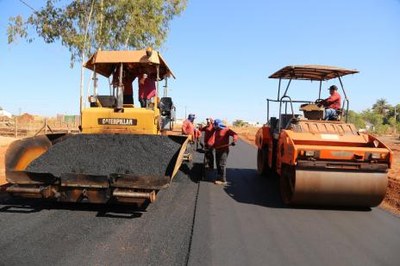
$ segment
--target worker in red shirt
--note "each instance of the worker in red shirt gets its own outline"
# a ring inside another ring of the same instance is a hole
[[[149,78],[147,74],[142,74],[139,80],[138,81],[139,93],[138,97],[142,108],[147,108],[149,105],[151,98],[155,96],[156,94],[156,85],[155,80],[150,77]]]
[[[208,141],[209,142],[211,137],[213,136],[214,132],[213,122],[214,122],[212,118],[207,118],[206,120],[207,124],[201,128],[200,129],[201,132],[204,132],[204,147],[205,151],[204,158],[204,167],[209,170],[215,169],[214,168],[214,151],[213,147],[208,145]]]
[[[183,122],[182,127],[182,134],[186,135],[190,135],[192,137],[192,141],[197,143],[199,140],[200,135],[201,137],[201,132],[197,129],[195,127],[194,122],[195,118],[195,114],[189,114],[187,119]]]
[[[329,90],[330,96],[319,103],[325,107],[325,115],[324,119],[327,120],[337,120],[338,116],[338,112],[341,108],[341,97],[339,93],[336,91],[338,90],[337,86],[333,85],[329,87]]]
[[[235,146],[238,139],[238,135],[234,131],[230,129],[225,125],[223,123],[220,119],[214,119],[214,133],[212,137],[208,140],[208,145],[212,146],[215,150],[216,155],[217,173],[217,177],[215,181],[215,184],[226,185],[226,163],[229,153],[229,146]],[[234,138],[230,144],[230,137]]]

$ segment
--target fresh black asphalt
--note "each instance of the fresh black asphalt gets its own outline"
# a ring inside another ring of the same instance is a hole
[[[190,254],[189,265],[336,265],[398,265],[400,261],[400,219],[378,208],[355,209],[291,208],[285,206],[280,198],[278,178],[270,176],[266,178],[258,176],[256,172],[256,150],[248,144],[240,142],[237,146],[232,148],[228,160],[228,174],[227,179],[230,184],[224,188],[216,186],[210,182],[201,182],[198,199],[193,237]]]
[[[3,199],[0,205],[0,225],[2,229],[0,240],[0,265],[187,265],[191,236],[195,204],[198,188],[198,182],[189,176],[193,174],[190,167],[184,164],[169,188],[162,190],[158,193],[156,202],[150,204],[145,208],[137,208],[129,206],[116,206],[54,203],[32,200]]]
[[[153,135],[104,134],[77,134],[55,144],[44,154],[32,162],[27,168],[28,171],[39,173],[50,173],[57,177],[64,173],[73,173],[97,175],[104,175],[104,173],[123,174],[129,174],[141,176],[162,176],[169,175],[172,173],[170,164],[176,162],[170,159],[176,158],[181,145],[167,136]]]
[[[280,199],[277,178],[260,178],[256,173],[256,148],[240,141],[237,146],[232,147],[228,160],[228,187],[218,186],[209,181],[196,182],[200,172],[201,153],[197,155],[193,164],[183,165],[170,187],[159,192],[156,202],[142,209],[134,207],[51,203],[33,200],[19,200],[0,197],[0,225],[2,229],[0,240],[0,265],[187,265],[398,265],[400,258],[400,218],[377,208],[359,209],[287,208]]]

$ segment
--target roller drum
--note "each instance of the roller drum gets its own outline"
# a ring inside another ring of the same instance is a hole
[[[319,205],[342,206],[367,207],[373,207],[379,205],[385,196],[387,185],[388,184],[387,173],[381,172],[357,172],[335,171],[324,171],[302,170],[297,169],[293,172],[285,171],[281,178],[281,189],[285,203],[296,205]]]

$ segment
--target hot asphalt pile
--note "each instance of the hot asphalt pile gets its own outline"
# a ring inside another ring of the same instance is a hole
[[[175,164],[176,156],[181,146],[180,144],[174,141],[167,136],[151,135],[113,135],[109,134],[83,135],[73,136],[52,146],[47,152],[35,160],[27,167],[27,171],[39,173],[50,173],[58,177],[63,173],[74,173],[95,175],[122,174],[128,174],[146,176],[159,176],[170,175],[171,168]]]

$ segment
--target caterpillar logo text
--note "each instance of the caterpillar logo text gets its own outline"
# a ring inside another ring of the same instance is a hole
[[[135,126],[137,125],[137,121],[136,119],[118,118],[98,118],[98,124],[101,125],[114,125],[131,126]]]

